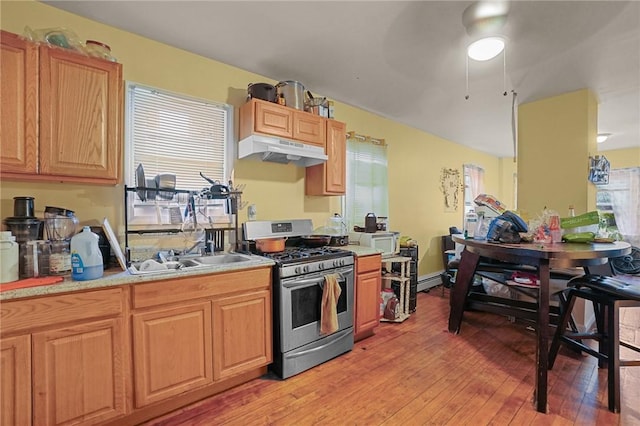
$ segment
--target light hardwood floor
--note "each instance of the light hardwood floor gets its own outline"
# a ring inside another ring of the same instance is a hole
[[[575,354],[562,348],[553,370],[549,374],[549,414],[537,413],[532,403],[535,372],[535,334],[522,324],[509,322],[507,318],[491,313],[466,312],[460,335],[447,333],[448,290],[443,298],[439,288],[427,293],[418,293],[416,312],[402,324],[381,323],[374,336],[357,343],[351,352],[284,381],[268,375],[149,422],[146,426],[244,425],[416,425],[420,424],[441,425],[640,425],[640,367],[622,368],[622,413],[614,414],[607,410],[607,370],[597,368],[596,358]],[[640,344],[640,309],[632,308],[624,311],[622,328],[626,337]]]

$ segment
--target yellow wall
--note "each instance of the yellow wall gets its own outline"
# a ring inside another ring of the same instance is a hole
[[[574,205],[578,214],[595,208],[595,187],[587,181],[589,156],[597,154],[596,147],[597,117],[597,102],[594,95],[588,90],[582,90],[521,105],[518,112],[518,207],[525,217],[534,218],[542,212],[545,207],[561,213],[566,212],[570,204]]]
[[[599,152],[600,155],[604,155],[610,163],[610,168],[614,169],[636,167],[640,167],[640,148],[630,148],[626,149],[612,150]]]
[[[440,235],[447,234],[449,226],[462,226],[462,206],[456,213],[445,213],[439,185],[441,168],[461,169],[464,163],[477,164],[485,169],[485,191],[502,200],[512,198],[512,163],[462,146],[341,103],[335,102],[336,119],[346,122],[348,130],[386,140],[389,147],[390,228],[411,236],[420,243],[419,275],[442,270]],[[123,75],[126,80],[239,106],[245,101],[248,82],[274,82],[266,78],[151,40],[79,17],[41,3],[29,1],[23,2],[1,1],[0,6],[0,25],[2,29],[21,34],[26,26],[35,29],[62,27],[72,30],[82,39],[100,40],[110,45],[114,56],[123,64]],[[235,162],[235,176],[237,183],[246,184],[243,200],[256,205],[258,220],[310,218],[316,227],[322,226],[329,215],[340,210],[340,197],[309,197],[304,195],[304,169],[293,166],[243,160]],[[83,224],[97,224],[105,215],[122,233],[123,219],[123,189],[121,185],[114,187],[100,187],[84,185],[25,183],[2,181],[0,211],[2,217],[12,216],[14,196],[32,195],[36,197],[36,213],[41,216],[46,204],[74,209]],[[246,210],[240,212],[240,221],[246,220]]]

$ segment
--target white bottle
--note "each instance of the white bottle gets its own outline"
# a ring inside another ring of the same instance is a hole
[[[16,237],[12,235],[10,231],[0,232],[0,283],[5,283],[15,281],[19,279],[19,245],[16,241]]]
[[[71,242],[71,253],[72,279],[80,281],[96,279],[102,277],[103,273],[103,262],[101,253],[98,242],[99,238],[98,235],[92,232],[89,226],[84,226],[81,232],[72,237]]]
[[[478,219],[478,216],[472,208],[465,216],[465,223],[464,230],[465,238],[472,238],[474,237]]]

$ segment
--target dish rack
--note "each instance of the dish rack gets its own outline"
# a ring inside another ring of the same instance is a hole
[[[152,188],[137,186],[131,187],[124,185],[125,254],[127,266],[131,266],[130,236],[148,234],[176,234],[204,230],[205,236],[205,252],[210,253],[223,251],[225,244],[225,233],[230,231],[234,233],[233,251],[240,251],[238,211],[245,207],[246,203],[241,200],[243,184],[240,188],[231,188],[223,199],[207,199],[202,190],[162,189],[163,197],[144,202],[136,196],[142,192],[159,192],[158,188]],[[132,223],[132,217],[136,207],[156,212],[155,216],[144,216],[148,221],[143,224]],[[226,205],[227,214],[208,216],[211,205],[215,206],[214,211],[222,205]]]

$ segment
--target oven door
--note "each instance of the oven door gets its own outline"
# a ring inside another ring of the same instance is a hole
[[[280,321],[281,351],[286,352],[325,337],[320,332],[321,306],[323,290],[325,281],[324,276],[336,272],[339,276],[338,282],[341,288],[341,293],[337,303],[338,331],[351,327],[353,323],[354,289],[354,268],[350,266],[288,278],[281,281],[280,306]]]

